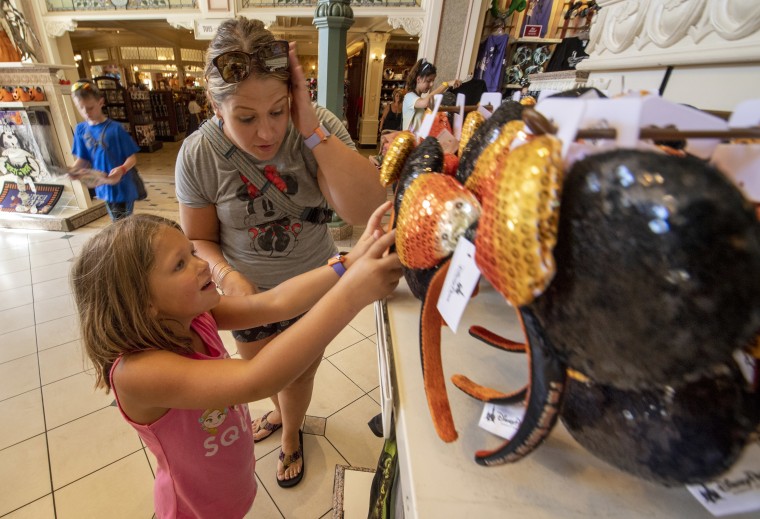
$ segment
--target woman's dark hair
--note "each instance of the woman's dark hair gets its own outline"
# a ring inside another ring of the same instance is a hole
[[[417,77],[425,77],[438,74],[435,66],[424,57],[416,62],[409,72],[406,79],[406,87],[407,91],[414,92],[416,89]]]

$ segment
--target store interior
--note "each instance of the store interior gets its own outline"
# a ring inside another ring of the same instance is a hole
[[[760,350],[758,346],[760,257],[760,6],[752,1],[684,0],[677,2],[605,0],[470,0],[409,2],[412,16],[391,5],[392,15],[362,15],[363,3],[346,33],[342,107],[336,112],[361,154],[374,164],[394,210],[398,247],[405,255],[405,275],[391,297],[368,306],[326,347],[303,428],[307,475],[296,488],[284,489],[275,482],[280,432],[255,445],[257,493],[252,514],[265,519],[354,519],[384,507],[381,518],[481,517],[755,518],[760,510]],[[135,212],[180,220],[173,168],[182,143],[194,129],[189,104],[200,104],[200,121],[213,116],[204,95],[203,62],[208,39],[169,15],[137,19],[81,14],[59,53],[72,59],[0,61],[0,118],[18,142],[0,140],[0,346],[0,413],[26,418],[0,433],[0,518],[154,518],[153,491],[157,460],[120,415],[112,396],[93,390],[93,367],[83,356],[69,274],[84,242],[111,223],[104,206],[83,183],[66,176],[74,124],[83,120],[71,103],[71,78],[92,78],[105,94],[105,114],[122,125],[140,147],[137,163],[149,196],[135,203]],[[463,87],[445,90],[439,109],[413,137],[380,131],[381,115],[418,58],[434,60],[439,72],[434,84],[460,78]],[[314,102],[319,96],[319,32],[298,1],[299,16],[266,15],[275,37],[295,42]],[[337,248],[350,251],[365,228],[341,223],[331,229]],[[255,17],[255,2],[227,3],[228,13]],[[20,176],[22,160],[38,160],[43,174]],[[262,416],[272,405],[262,400],[248,404],[252,418]],[[222,15],[208,16],[216,0],[204,0],[199,18],[220,22]],[[239,357],[232,335],[222,334],[231,356]]]

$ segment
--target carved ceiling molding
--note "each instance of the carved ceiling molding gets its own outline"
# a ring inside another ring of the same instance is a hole
[[[409,35],[419,35],[422,33],[423,25],[423,17],[388,17],[388,24],[394,29],[403,28]]]
[[[190,17],[180,18],[169,17],[167,16],[166,20],[173,28],[178,29],[195,30],[194,19]]]
[[[257,14],[256,17],[259,20],[264,24],[266,28],[268,28],[272,26],[277,24],[277,16],[275,15],[266,15],[262,16]]]
[[[675,65],[701,63],[717,63],[750,59],[760,60],[760,3],[756,0],[597,0],[601,8],[593,24],[587,49],[590,58],[582,63],[578,68],[591,70],[603,68],[623,69],[640,66]]]
[[[73,32],[77,27],[77,21],[45,21],[45,31],[49,37],[59,37],[63,36],[67,32]]]

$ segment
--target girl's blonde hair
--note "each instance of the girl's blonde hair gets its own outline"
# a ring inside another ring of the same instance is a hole
[[[113,223],[87,241],[73,265],[70,280],[80,319],[81,339],[86,352],[96,369],[96,386],[110,390],[110,369],[119,356],[141,351],[160,349],[184,354],[192,351],[190,337],[178,334],[164,321],[151,314],[149,276],[155,261],[154,241],[160,230],[168,228],[182,230],[176,222],[159,216],[138,213]]]
[[[425,58],[422,58],[413,65],[406,78],[406,90],[409,92],[416,92],[417,80],[418,77],[425,77],[438,74],[435,66]]]
[[[230,84],[225,82],[212,62],[214,58],[226,52],[235,51],[241,51],[251,54],[263,44],[276,40],[274,35],[266,29],[262,21],[239,16],[236,18],[227,20],[220,25],[206,52],[205,67],[206,86],[207,96],[217,106],[222,104],[227,98],[235,93],[239,84]],[[251,73],[249,77],[278,79],[287,82],[290,77],[289,71],[268,72],[254,58],[251,63]]]

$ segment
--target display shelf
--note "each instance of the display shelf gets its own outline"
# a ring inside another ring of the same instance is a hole
[[[0,108],[15,108],[38,107],[46,107],[50,106],[50,101],[30,101],[26,102],[16,101],[12,101],[10,102],[0,102]]]
[[[132,126],[132,135],[142,152],[153,152],[162,148],[162,143],[156,140],[156,126],[153,119],[153,111],[150,93],[144,90],[130,90],[126,99],[130,114],[130,119]]]
[[[175,98],[174,91],[164,90],[150,92],[150,96],[152,108],[152,114],[155,122],[157,139],[163,141],[179,141],[185,137],[187,128],[186,119],[187,121],[186,109],[181,101]]]
[[[385,333],[377,333],[379,353],[389,356],[391,388],[381,379],[381,395],[391,392],[399,459],[400,479],[401,499],[406,517],[475,517],[483,519],[507,517],[586,519],[590,518],[707,519],[713,516],[683,487],[665,488],[624,473],[601,461],[579,445],[559,421],[544,443],[526,457],[515,463],[486,467],[475,464],[474,455],[477,450],[495,448],[504,441],[477,427],[484,404],[469,397],[454,386],[449,377],[455,373],[462,373],[482,384],[502,391],[517,390],[529,381],[527,356],[494,349],[468,335],[467,330],[472,324],[479,324],[504,337],[522,342],[524,338],[516,313],[490,285],[482,281],[479,294],[468,305],[456,334],[444,326],[441,331],[441,352],[447,391],[459,439],[447,444],[438,438],[431,419],[424,390],[419,344],[420,301],[413,297],[403,279],[386,303],[387,310],[377,320],[386,327]],[[736,514],[730,519],[748,519],[758,514]]]
[[[562,41],[560,39],[550,38],[518,38],[508,42],[505,58],[506,67],[502,79],[501,89],[510,88],[521,88],[520,81],[525,80],[532,74],[542,73],[549,61],[556,45]]]

